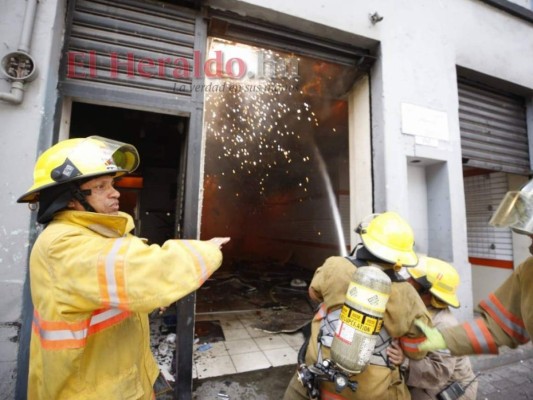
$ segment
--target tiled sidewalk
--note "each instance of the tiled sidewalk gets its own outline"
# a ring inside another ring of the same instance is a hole
[[[202,342],[195,344],[193,378],[200,379],[221,376],[286,365],[296,364],[298,351],[304,341],[303,334],[299,332],[292,334],[272,334],[251,327],[257,320],[253,312],[240,313],[201,314],[196,316],[196,321],[220,321],[226,341],[213,342],[206,346]]]

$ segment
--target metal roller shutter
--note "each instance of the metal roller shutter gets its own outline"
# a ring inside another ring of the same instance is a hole
[[[467,166],[518,174],[529,174],[531,170],[526,122],[526,109],[524,99],[515,95],[486,88],[476,83],[461,79],[458,84],[459,92],[459,117],[463,163]]]
[[[70,30],[67,34],[67,51],[64,56],[62,77],[60,87],[63,94],[75,97],[82,97],[89,93],[92,99],[114,100],[118,93],[120,98],[127,102],[135,97],[139,98],[139,104],[151,100],[169,105],[179,99],[190,101],[192,84],[199,62],[200,51],[195,51],[195,40],[197,13],[193,10],[157,3],[143,2],[136,0],[76,0],[69,10],[71,19]]]
[[[500,266],[507,265],[512,268],[513,253],[512,248],[512,237],[510,229],[495,228],[488,223],[498,205],[508,190],[507,177],[505,173],[498,172],[489,174],[465,177],[464,182],[466,188],[465,195],[468,236],[468,252],[471,263],[485,265],[490,264],[490,260],[498,260],[503,261]]]
[[[365,74],[375,62],[375,56],[371,55],[369,50],[350,44],[302,33],[285,26],[274,25],[253,18],[240,16],[236,14],[210,9],[210,35],[256,46],[275,48],[300,55],[318,58],[338,64],[353,67]]]

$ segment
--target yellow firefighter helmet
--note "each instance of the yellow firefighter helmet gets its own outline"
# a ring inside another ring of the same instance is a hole
[[[437,299],[455,308],[459,308],[460,304],[456,294],[460,282],[460,277],[456,269],[450,264],[439,259],[425,256],[420,256],[418,264],[414,267],[408,269],[409,274],[422,286],[430,292]]]
[[[379,214],[374,214],[362,221],[357,230],[360,235],[364,246],[376,257],[387,262],[398,266],[411,267],[415,266],[419,260],[413,249],[414,245],[414,235],[411,227],[404,219],[394,212],[386,212]]]
[[[27,202],[35,202],[39,200],[39,195],[41,191],[81,179],[90,178],[110,174],[117,176],[132,172],[139,166],[139,155],[135,147],[128,144],[97,136],[91,136],[86,138],[78,138],[61,141],[44,152],[38,159],[34,168],[33,185],[16,201],[20,203]]]

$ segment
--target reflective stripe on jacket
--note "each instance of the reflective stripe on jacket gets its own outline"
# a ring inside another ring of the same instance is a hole
[[[493,293],[489,295],[488,299],[481,301],[476,309],[481,315],[481,317],[454,327],[442,329],[442,333],[448,347],[453,354],[457,355],[490,353],[497,354],[499,346],[507,346],[513,348],[530,341],[530,337],[533,331],[533,257],[529,257],[526,261],[522,263],[504,283]]]
[[[152,384],[160,373],[151,352],[148,313],[160,307],[167,306],[198,288],[221,264],[222,256],[218,247],[208,242],[189,240],[169,240],[161,246],[146,244],[144,240],[129,234],[135,225],[128,214],[110,215],[76,211],[65,211],[56,214],[53,220],[37,238],[30,257],[30,274],[32,298],[35,309],[30,349],[30,364],[28,382],[28,398],[33,400],[90,399],[152,399]]]

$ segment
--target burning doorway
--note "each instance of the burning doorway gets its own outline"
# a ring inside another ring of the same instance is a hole
[[[219,73],[206,81],[204,116],[205,160],[201,222],[201,237],[230,236],[232,241],[224,248],[224,264],[209,283],[203,287],[197,297],[197,313],[243,311],[281,305],[276,300],[284,288],[307,284],[314,270],[329,256],[346,254],[349,246],[349,185],[348,94],[360,72],[354,68],[315,58],[266,49],[220,39],[211,39],[209,51],[212,58],[223,53],[225,60],[241,60],[234,65],[246,65],[246,74],[242,74],[242,69],[229,70],[226,63],[225,74]],[[266,282],[266,295],[259,292]],[[272,290],[279,291],[272,297]]]

